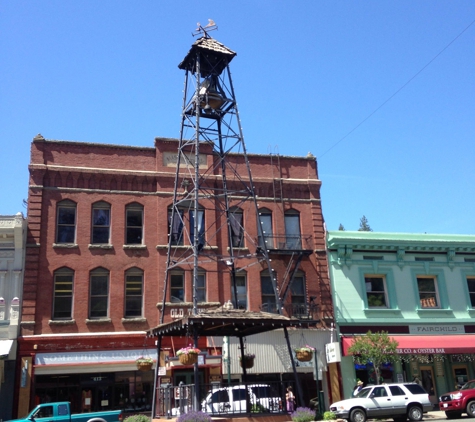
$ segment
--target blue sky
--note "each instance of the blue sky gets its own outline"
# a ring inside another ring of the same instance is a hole
[[[199,21],[204,25],[211,17],[219,27],[212,36],[238,53],[231,68],[248,152],[304,156],[310,151],[317,157],[322,188],[322,207],[328,230],[336,230],[341,222],[347,230],[358,230],[361,215],[365,215],[374,231],[397,232],[475,234],[475,140],[475,2],[471,0],[370,0],[366,1],[274,0],[207,1],[95,0],[0,0],[0,134],[1,152],[0,215],[25,211],[21,201],[27,197],[30,140],[38,133],[49,139],[146,146],[152,147],[155,136],[179,137],[184,72],[177,67],[195,40],[191,35]]]

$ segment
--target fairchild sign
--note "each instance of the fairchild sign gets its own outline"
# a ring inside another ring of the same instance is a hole
[[[409,333],[415,335],[422,335],[427,334],[425,335],[444,334],[465,334],[465,329],[464,325],[460,324],[443,324],[439,325],[409,325]]]

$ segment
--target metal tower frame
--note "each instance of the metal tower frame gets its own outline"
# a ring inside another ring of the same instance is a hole
[[[265,261],[273,287],[278,314],[283,314],[283,303],[265,243],[265,234],[261,225],[253,181],[243,135],[229,64],[237,54],[208,35],[208,31],[217,29],[211,21],[205,28],[199,26],[195,35],[202,33],[178,67],[185,71],[184,90],[180,132],[174,185],[173,202],[169,210],[169,235],[160,324],[164,323],[165,309],[172,271],[177,268],[193,271],[193,315],[197,315],[199,266],[211,262],[221,262],[229,269],[233,291],[234,309],[238,307],[236,273],[248,267]],[[254,239],[246,232],[240,211],[244,203],[249,203],[257,219],[258,239]],[[236,253],[236,239],[245,238],[249,254]],[[227,244],[218,250],[213,246],[219,238],[227,238]],[[198,409],[199,385],[195,382],[194,406]],[[291,359],[300,398],[301,392],[297,377],[295,362]],[[291,349],[287,329],[283,328],[290,355]],[[194,364],[194,379],[198,380],[198,363]],[[198,333],[194,329],[194,345],[198,346]],[[244,352],[244,340],[239,336],[242,356]],[[156,345],[159,353],[161,346],[161,335]],[[210,222],[209,217],[212,213],[216,216]],[[246,371],[243,367],[243,378],[246,379]]]

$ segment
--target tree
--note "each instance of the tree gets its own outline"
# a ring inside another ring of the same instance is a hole
[[[340,223],[338,230],[341,231],[345,231],[345,230],[344,226]]]
[[[360,228],[357,230],[360,231],[373,231],[369,225],[367,218],[363,215],[361,219],[360,220]]]
[[[397,352],[398,342],[390,338],[387,332],[379,332],[373,333],[369,330],[365,335],[355,336],[351,345],[348,350],[348,353],[353,355],[353,360],[358,364],[365,365],[370,362],[372,363],[375,373],[375,384],[381,383],[380,368],[383,363],[393,363],[399,360],[399,356]]]

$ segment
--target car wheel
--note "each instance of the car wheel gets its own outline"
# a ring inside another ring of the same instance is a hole
[[[421,421],[423,416],[423,412],[421,408],[417,405],[410,405],[408,409],[407,414],[408,418],[412,421]]]
[[[462,412],[454,411],[446,411],[445,414],[448,420],[449,419],[461,418]]]
[[[466,410],[467,414],[471,417],[475,417],[475,400],[472,400],[468,402]]]
[[[350,416],[349,421],[352,422],[366,422],[366,416],[365,412],[361,409],[357,408],[358,409],[354,409],[350,412]]]

